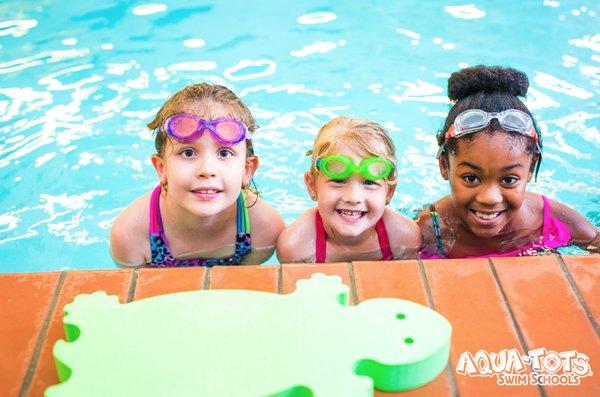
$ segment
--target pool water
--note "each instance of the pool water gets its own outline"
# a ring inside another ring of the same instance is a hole
[[[541,124],[545,146],[544,160],[538,180],[529,189],[568,203],[600,227],[600,60],[599,3],[594,1],[535,1],[403,2],[271,1],[171,1],[163,3],[58,0],[54,1],[10,1],[0,5],[0,272],[114,268],[108,249],[109,225],[123,208],[158,182],[148,158],[153,152],[153,139],[146,126],[167,96],[189,83],[204,81],[228,85],[249,105],[260,126],[253,142],[262,161],[255,179],[266,200],[280,211],[288,224],[313,205],[304,187],[302,175],[310,163],[305,155],[319,127],[336,114],[373,119],[388,128],[398,149],[400,183],[391,205],[412,217],[421,207],[449,192],[447,184],[439,175],[434,136],[449,108],[445,88],[450,72],[480,63],[512,66],[526,72],[532,82],[527,102]]]

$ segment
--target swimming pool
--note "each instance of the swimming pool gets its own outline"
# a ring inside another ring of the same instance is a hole
[[[284,4],[276,1],[160,2],[55,1],[49,2],[19,1],[0,5],[0,251],[0,272],[103,268],[115,267],[108,253],[108,234],[112,220],[132,200],[152,188],[158,180],[148,160],[153,151],[153,138],[145,126],[168,95],[191,82],[206,81],[229,85],[250,106],[260,126],[253,142],[261,161],[256,180],[266,199],[280,211],[288,224],[312,205],[301,179],[310,162],[305,156],[319,127],[336,114],[375,119],[390,130],[398,150],[400,183],[391,205],[412,217],[420,207],[449,192],[438,172],[434,135],[447,112],[446,82],[450,72],[479,63],[509,65],[527,72],[531,83],[528,104],[541,123],[546,151],[538,180],[529,189],[566,202],[600,226],[600,36],[597,1],[502,1],[439,2],[405,1],[383,5],[376,1],[344,2],[303,0]]]

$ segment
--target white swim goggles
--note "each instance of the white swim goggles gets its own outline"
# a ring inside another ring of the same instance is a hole
[[[459,114],[446,132],[444,144],[440,149],[438,153],[438,157],[444,152],[446,144],[453,138],[457,138],[472,133],[482,130],[489,125],[492,119],[497,119],[501,127],[506,131],[512,131],[532,138],[538,147],[540,152],[538,135],[534,127],[532,118],[529,114],[517,109],[508,109],[501,112],[489,112],[479,109],[470,109]]]

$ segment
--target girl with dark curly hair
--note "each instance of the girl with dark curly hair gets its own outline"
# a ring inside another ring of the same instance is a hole
[[[584,217],[566,205],[541,195],[526,191],[526,186],[537,174],[542,158],[542,137],[530,111],[518,97],[525,97],[529,84],[526,74],[511,68],[491,67],[479,65],[453,73],[448,82],[448,96],[454,103],[437,138],[439,148],[438,157],[441,175],[450,182],[451,194],[437,201],[420,214],[417,221],[423,233],[423,244],[420,255],[422,259],[533,255],[551,251],[561,246],[574,244],[590,251],[600,252],[600,237],[597,229]]]

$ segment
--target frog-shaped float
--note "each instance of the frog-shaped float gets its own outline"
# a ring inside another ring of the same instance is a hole
[[[53,347],[60,383],[46,389],[45,397],[90,396],[186,396],[355,397],[372,396],[375,388],[385,391],[409,390],[430,382],[446,367],[449,354],[451,326],[443,316],[428,308],[410,301],[390,298],[369,299],[355,306],[348,306],[348,287],[336,276],[314,274],[309,280],[298,280],[296,291],[287,295],[243,290],[217,290],[182,292],[121,304],[116,296],[108,296],[103,292],[77,296],[72,304],[65,306],[64,320],[67,342],[59,339]]]

